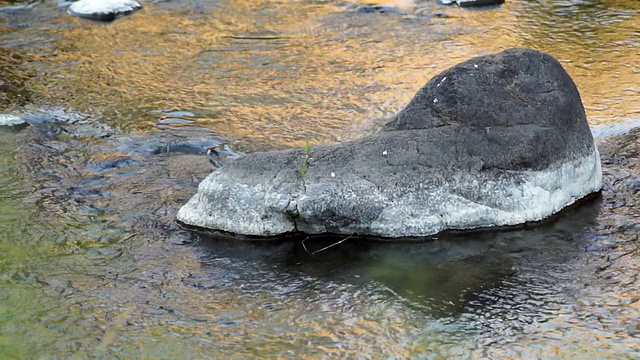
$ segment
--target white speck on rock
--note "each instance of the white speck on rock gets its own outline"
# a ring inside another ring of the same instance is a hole
[[[433,102],[434,104],[438,102],[438,99],[436,98],[434,98]]]
[[[443,78],[437,85],[438,88],[447,78],[448,77],[443,77]]]
[[[384,155],[382,156],[386,156],[388,154],[387,150],[384,150],[382,154]]]
[[[0,126],[14,126],[24,124],[25,122],[22,118],[12,115],[4,114],[0,114]]]
[[[331,174],[331,177],[335,177],[336,175],[333,171]]]
[[[478,65],[476,64],[474,64],[474,68],[478,68]]]

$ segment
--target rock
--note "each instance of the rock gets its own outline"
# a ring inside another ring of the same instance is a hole
[[[619,135],[627,133],[632,130],[640,127],[640,118],[630,118],[626,119],[616,119],[616,123],[606,124],[602,124],[591,127],[591,130],[594,137],[607,137]]]
[[[23,116],[26,121],[34,125],[37,124],[73,124],[85,121],[88,116],[73,109],[70,109],[58,107],[54,107],[50,108],[30,108]]]
[[[449,5],[456,4],[461,7],[477,7],[486,6],[499,5],[504,4],[505,0],[438,0],[439,3],[443,5]]]
[[[141,135],[129,135],[116,137],[114,140],[118,151],[129,154],[143,155],[154,154],[152,155],[167,154],[205,155],[208,149],[223,144],[223,139],[210,136],[208,133],[208,139],[193,139],[172,133],[158,132]]]
[[[392,4],[386,5],[365,5],[356,7],[352,12],[359,13],[402,13],[403,11]]]
[[[17,116],[6,114],[0,114],[0,126],[8,126],[12,127],[21,126],[27,125],[26,121],[22,118]]]
[[[191,112],[187,111],[179,110],[172,110],[168,111],[163,111],[162,114],[166,116],[175,117],[195,117],[195,114]]]
[[[353,234],[385,238],[419,237],[432,235],[445,230],[462,230],[513,225],[542,220],[591,193],[599,191],[602,185],[602,174],[599,155],[587,123],[584,109],[576,86],[561,65],[552,56],[528,49],[510,49],[501,53],[474,58],[446,70],[433,78],[419,90],[413,99],[376,134],[357,140],[327,146],[248,154],[213,172],[199,185],[198,192],[178,211],[177,220],[186,227],[221,231],[239,236],[274,237],[290,233],[320,234],[324,233]]]
[[[208,148],[206,153],[210,164],[214,169],[220,168],[230,162],[242,156],[242,154],[234,152],[227,144],[221,144]]]
[[[20,5],[16,5],[10,6],[0,7],[0,13],[14,13],[29,10],[35,7],[36,3],[37,2],[32,2],[32,3]]]
[[[505,0],[456,0],[456,3],[461,7],[475,7],[484,6],[499,5],[504,4]]]
[[[139,3],[133,0],[80,0],[70,5],[68,9],[69,14],[83,18],[99,21],[112,21],[116,18],[130,14],[143,8]]]
[[[48,108],[44,109],[32,109],[35,111],[23,114],[23,119],[35,128],[41,137],[48,138],[52,138],[62,133],[75,137],[100,139],[107,138],[113,135],[114,131],[109,125],[100,123],[92,119],[87,115],[78,112],[72,109],[56,108]]]

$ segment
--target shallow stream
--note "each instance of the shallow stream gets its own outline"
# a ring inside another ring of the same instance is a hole
[[[432,2],[395,1],[396,11],[373,13],[353,11],[364,3],[322,0],[173,0],[143,1],[144,10],[106,25],[75,18],[53,2],[37,2],[29,7],[1,9],[17,3],[0,0],[0,114],[28,115],[32,126],[0,130],[0,359],[49,358],[425,358],[640,358],[640,209],[640,2],[633,0],[509,0],[501,7],[479,11],[442,6]],[[399,110],[430,77],[462,60],[511,47],[529,47],[550,53],[563,64],[577,84],[603,155],[605,186],[603,194],[543,226],[517,231],[480,233],[405,244],[348,241],[312,256],[308,254],[340,239],[323,242],[246,243],[204,238],[177,228],[174,215],[211,170],[204,149],[224,142],[237,151],[246,152],[328,143],[365,133],[369,121]]]

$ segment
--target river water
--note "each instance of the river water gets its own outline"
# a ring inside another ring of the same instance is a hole
[[[433,2],[396,1],[397,11],[374,14],[352,11],[364,3],[321,0],[270,1],[239,0],[229,1],[179,0],[144,2],[144,10],[106,25],[71,17],[57,5],[43,1],[22,9],[0,10],[0,113],[28,115],[33,126],[0,130],[0,358],[421,358],[640,358],[640,273],[638,192],[640,187],[639,130],[629,130],[640,124],[640,2],[635,0],[509,1],[499,8],[480,11],[441,6]],[[361,134],[369,121],[399,110],[427,80],[448,67],[466,59],[516,46],[534,48],[555,55],[576,81],[604,158],[605,188],[602,195],[540,227],[516,231],[469,234],[407,244],[348,241],[314,255],[308,254],[340,239],[270,243],[246,243],[207,238],[183,231],[174,224],[175,213],[210,170],[203,148],[223,142],[242,152],[327,143]],[[17,4],[0,0],[0,7]]]

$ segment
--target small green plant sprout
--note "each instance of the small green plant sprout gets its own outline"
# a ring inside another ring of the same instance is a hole
[[[311,146],[312,146],[310,142],[307,141],[303,146],[303,150],[308,157],[309,152],[310,154]]]
[[[308,170],[309,165],[307,164],[309,163],[303,162],[305,163],[301,163],[298,168],[298,173],[299,171],[300,175],[304,177]]]
[[[310,165],[310,155],[311,147],[312,147],[311,143],[307,141],[303,146],[302,148],[304,152],[304,158],[302,162],[298,167],[298,171],[300,175],[304,177],[308,170]]]

